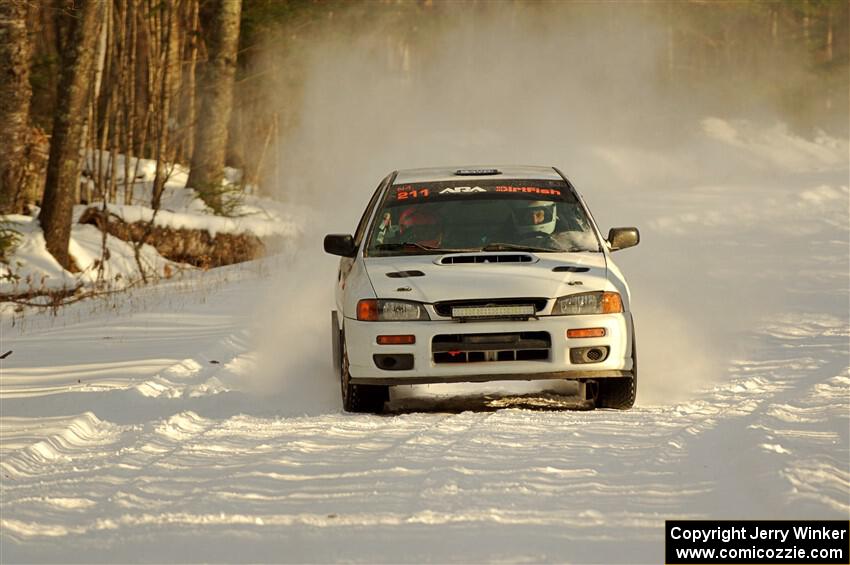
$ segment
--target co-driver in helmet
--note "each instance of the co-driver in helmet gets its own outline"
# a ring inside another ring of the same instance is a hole
[[[521,239],[527,240],[532,239],[548,239],[554,233],[557,222],[557,210],[556,203],[551,201],[530,201],[514,208],[513,212],[514,218],[514,223]]]

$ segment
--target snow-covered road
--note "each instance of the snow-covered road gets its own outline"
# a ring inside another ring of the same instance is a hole
[[[25,562],[663,562],[663,520],[677,518],[848,518],[850,514],[850,235],[847,140],[803,139],[778,126],[764,130],[742,123],[706,120],[694,144],[655,153],[640,148],[591,147],[576,160],[576,178],[603,226],[633,222],[641,227],[645,242],[617,258],[632,286],[641,364],[637,406],[628,412],[558,410],[571,402],[546,393],[529,397],[478,393],[447,400],[433,397],[436,389],[418,390],[419,398],[393,398],[388,415],[343,414],[330,365],[327,321],[335,267],[333,259],[320,259],[319,234],[307,232],[296,253],[204,272],[38,315],[2,310],[0,359],[0,563]],[[349,196],[361,205],[366,193]]]
[[[2,362],[2,561],[388,561],[578,561],[662,562],[663,520],[674,518],[846,518],[848,514],[848,331],[844,320],[824,313],[801,320],[778,316],[752,333],[754,357],[733,362],[723,383],[685,402],[664,406],[642,405],[633,410],[584,412],[531,409],[526,404],[495,410],[480,397],[447,406],[436,401],[427,412],[405,410],[403,405],[387,416],[349,415],[323,404],[337,399],[295,399],[318,416],[282,416],[298,410],[285,389],[269,394],[246,384],[258,356],[250,338],[255,299],[276,285],[276,270],[252,267],[209,273],[190,282],[137,291],[128,302],[75,305],[56,320],[30,320],[26,329],[4,327],[4,341],[14,353]]]

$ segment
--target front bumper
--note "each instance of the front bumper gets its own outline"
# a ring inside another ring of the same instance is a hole
[[[496,321],[460,322],[450,320],[399,322],[364,322],[346,318],[343,324],[352,384],[414,384],[553,379],[597,379],[632,375],[632,320],[629,312],[616,314],[546,317],[522,321],[500,320]],[[538,360],[490,361],[459,363],[435,363],[432,347],[433,336],[449,334],[486,334],[507,332],[546,332],[550,335],[551,344],[547,358]],[[571,363],[570,348],[594,346],[608,347],[608,355],[603,361],[592,363]],[[377,366],[373,356],[382,354],[413,354],[413,368],[402,370],[384,370]],[[417,343],[409,345],[377,345],[377,335],[414,335]],[[605,337],[568,339],[565,335],[568,329],[606,328]]]

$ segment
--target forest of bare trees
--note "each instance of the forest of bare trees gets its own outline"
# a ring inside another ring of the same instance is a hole
[[[134,158],[155,159],[157,169],[149,206],[158,210],[165,182],[176,162],[192,167],[188,183],[215,213],[227,213],[222,182],[225,164],[241,169],[243,181],[236,191],[261,182],[275,166],[275,151],[270,148],[297,120],[304,51],[327,29],[372,30],[386,35],[387,73],[416,73],[420,54],[428,48],[428,30],[444,24],[447,14],[522,7],[545,11],[552,3],[515,1],[365,0],[6,0],[0,3],[0,130],[0,214],[37,213],[50,251],[65,268],[72,268],[67,249],[73,205],[83,203],[133,201]],[[848,42],[848,1],[824,0],[714,2],[684,0],[671,2],[577,3],[566,6],[579,12],[599,8],[614,30],[621,10],[640,10],[666,30],[666,45],[657,69],[672,89],[699,89],[700,84],[727,84],[730,92],[738,79],[756,83],[794,113],[793,118],[808,126],[828,127],[846,113]],[[794,51],[803,55],[810,79],[783,86],[775,68],[763,64],[767,56]],[[735,102],[716,87],[707,94],[734,112]],[[288,99],[270,104],[270,92]]]

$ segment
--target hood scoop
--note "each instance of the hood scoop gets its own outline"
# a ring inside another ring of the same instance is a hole
[[[435,261],[436,264],[441,265],[471,264],[498,263],[536,263],[539,259],[533,255],[528,253],[508,253],[490,252],[488,253],[471,253],[446,255],[441,257]]]

